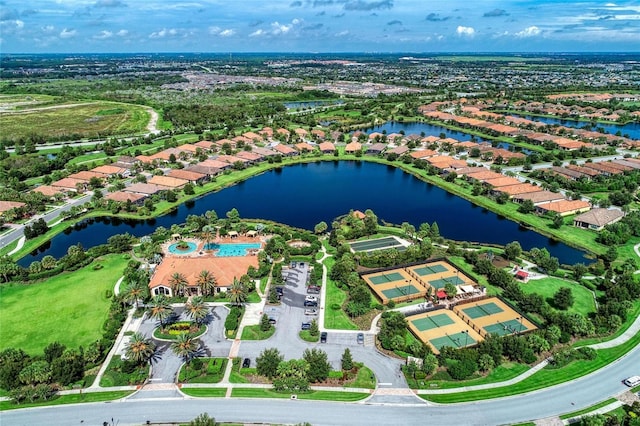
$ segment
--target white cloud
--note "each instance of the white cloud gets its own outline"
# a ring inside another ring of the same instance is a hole
[[[152,32],[149,36],[149,38],[155,39],[169,37],[173,37],[179,34],[177,30],[173,28],[169,29],[164,28],[161,30],[156,32]]]
[[[349,35],[349,31],[347,30],[343,30],[345,31],[342,31],[336,34],[336,37],[343,37]]]
[[[107,30],[103,30],[98,34],[93,37],[93,38],[101,40],[108,39],[112,37],[113,37],[113,32]]]
[[[235,34],[235,31],[232,29],[226,29],[222,31],[221,31],[219,35],[222,37],[227,37],[231,36]]]
[[[294,25],[280,24],[280,23],[276,21],[271,24],[272,29],[272,33],[277,35],[278,34],[285,34],[289,32],[293,26]]]
[[[541,32],[541,30],[536,26],[530,26],[519,32],[515,33],[516,37],[524,38],[538,36]]]
[[[456,30],[457,34],[460,36],[466,36],[470,37],[474,36],[476,30],[472,27],[458,26]]]
[[[223,37],[227,37],[231,36],[235,34],[235,30],[231,29],[223,29],[217,26],[212,26],[208,28],[208,30],[209,34]]]
[[[129,33],[129,31],[124,29],[121,29],[115,34],[120,37],[124,37],[128,35]]]
[[[55,32],[55,26],[51,25],[47,25],[43,27],[41,27],[41,30],[43,33],[50,34],[54,32]]]
[[[257,37],[264,36],[266,33],[267,32],[261,29],[259,29],[249,34],[249,37]]]
[[[220,27],[216,26],[212,26],[208,28],[208,30],[209,34],[213,35],[217,35],[222,31]]]
[[[65,28],[59,33],[59,37],[63,39],[71,38],[76,36],[77,35],[77,31],[73,29],[69,29]]]

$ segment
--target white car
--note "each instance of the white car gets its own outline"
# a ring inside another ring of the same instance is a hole
[[[307,295],[305,298],[305,301],[314,302],[318,302],[318,297],[316,296]]]
[[[313,316],[318,315],[318,310],[316,309],[305,309],[304,313],[307,315]]]
[[[623,381],[624,384],[630,387],[634,387],[640,384],[640,376],[633,376],[628,378]]]

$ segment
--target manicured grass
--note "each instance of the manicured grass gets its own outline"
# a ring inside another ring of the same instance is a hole
[[[640,343],[640,333],[626,342],[613,348],[598,350],[596,359],[592,361],[581,360],[572,362],[564,368],[556,369],[544,368],[526,379],[512,386],[451,394],[443,394],[421,395],[422,398],[439,403],[455,403],[503,397],[533,391],[568,381],[588,374],[609,364],[623,355]]]
[[[327,277],[327,283],[325,307],[325,321],[324,326],[328,329],[339,329],[356,330],[357,326],[352,322],[341,308],[347,297],[347,293],[338,288],[335,282]],[[324,263],[329,270],[335,262],[335,259],[333,257],[325,259]]]
[[[219,383],[223,378],[228,361],[228,358],[201,358],[203,365],[201,370],[193,370],[192,362],[188,367],[187,364],[183,364],[179,372],[178,379],[179,383]]]
[[[39,354],[50,343],[57,341],[71,348],[76,348],[81,345],[85,347],[101,337],[103,324],[108,315],[110,300],[106,296],[107,290],[112,291],[130,259],[129,255],[113,254],[97,259],[89,265],[71,273],[64,273],[41,282],[28,285],[13,283],[0,286],[0,350],[10,347],[19,348],[32,355]],[[94,270],[96,264],[102,265],[102,269]]]
[[[268,331],[262,331],[259,324],[257,325],[253,325],[244,327],[241,338],[241,340],[265,340],[271,337],[276,331],[276,327],[272,326],[270,328]]]
[[[528,365],[515,363],[504,363],[493,370],[486,376],[468,380],[460,381],[428,380],[424,380],[418,381],[409,377],[407,379],[410,387],[416,389],[450,389],[469,386],[481,385],[491,383],[497,383],[512,379],[527,371],[530,367]]]
[[[227,388],[182,388],[181,391],[185,394],[194,397],[215,397],[220,398],[226,396]]]
[[[77,394],[59,396],[55,399],[48,401],[36,403],[27,403],[18,405],[14,404],[10,401],[0,401],[0,411],[15,409],[19,409],[31,407],[49,406],[69,404],[111,401],[123,398],[133,393],[133,391],[110,391],[106,392],[97,392]]]
[[[560,418],[562,420],[566,420],[575,417],[583,415],[589,413],[614,402],[618,399],[615,398],[610,398],[606,400],[584,409],[561,415]]]
[[[163,333],[161,328],[157,327],[153,332],[153,338],[161,340],[177,340],[179,336],[183,334],[187,334],[194,338],[198,337],[205,333],[208,327],[204,324],[199,324],[197,331],[193,333],[181,332],[175,332],[172,334],[169,330],[172,325],[181,324],[191,324],[191,321],[181,321],[175,324],[171,324],[166,326],[168,332]]]
[[[309,330],[301,330],[299,333],[299,337],[303,340],[311,343],[315,343],[319,341],[319,332],[318,335],[314,336],[311,335]]]
[[[0,126],[6,134],[11,134],[13,138],[26,137],[33,133],[46,136],[68,136],[77,135],[81,137],[93,137],[106,134],[128,134],[144,131],[150,119],[148,112],[143,108],[136,105],[99,101],[78,105],[73,105],[50,109],[42,109],[34,111],[0,115]]]
[[[377,384],[375,375],[371,369],[365,366],[360,366],[357,373],[355,380],[351,383],[346,384],[343,386],[347,387],[356,388],[375,389]]]
[[[548,277],[538,280],[531,280],[526,283],[521,283],[520,286],[525,294],[529,294],[536,293],[541,295],[546,299],[552,299],[555,293],[562,287],[570,288],[574,299],[574,304],[567,310],[570,312],[576,312],[586,316],[596,310],[594,296],[590,290],[577,283],[553,277]]]
[[[574,345],[574,347],[578,347],[583,346],[599,343],[611,340],[619,336],[625,332],[640,314],[640,301],[632,301],[632,307],[627,315],[626,319],[616,333],[608,336],[602,337],[598,337],[587,339],[581,340]]]
[[[361,400],[371,395],[367,393],[332,391],[310,391],[308,392],[295,394],[297,399],[306,400],[319,400],[345,402],[351,402]],[[233,388],[231,397],[248,398],[269,398],[290,399],[292,394],[288,392],[284,393],[276,392],[270,389],[258,388]]]
[[[140,367],[136,367],[132,373],[125,373],[123,370],[124,362],[119,355],[115,355],[112,359],[100,381],[100,387],[107,387],[137,385],[142,384],[147,379],[150,370],[148,365]]]

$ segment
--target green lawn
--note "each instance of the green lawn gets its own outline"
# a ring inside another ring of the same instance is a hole
[[[325,307],[325,327],[328,329],[337,329],[356,330],[357,326],[352,322],[341,308],[347,297],[347,293],[338,288],[335,282],[327,277],[327,283]],[[329,271],[335,262],[334,257],[326,258],[324,262]]]
[[[608,405],[616,401],[616,398],[610,398],[606,400],[584,409],[561,415],[560,418],[562,420],[566,420],[575,417],[583,415],[591,412]]]
[[[492,370],[487,376],[461,381],[429,380],[425,380],[417,381],[408,376],[407,380],[410,387],[414,389],[448,389],[492,383],[498,383],[504,381],[509,380],[522,374],[530,368],[528,365],[515,363],[505,363]]]
[[[223,378],[226,368],[228,362],[228,358],[199,358],[202,362],[202,369],[198,370],[193,370],[193,362],[191,365],[183,364],[178,375],[178,381],[181,383],[219,383]]]
[[[241,340],[265,340],[271,337],[276,331],[276,327],[271,326],[269,330],[265,332],[260,329],[260,324],[254,325],[244,327],[241,338]]]
[[[227,388],[182,388],[181,391],[185,394],[194,397],[226,397]]]
[[[528,294],[535,293],[542,295],[546,299],[552,299],[554,294],[562,287],[567,287],[571,289],[574,299],[574,304],[567,310],[570,312],[576,312],[586,316],[591,313],[595,312],[596,308],[593,294],[590,290],[577,283],[553,277],[549,277],[538,280],[531,280],[526,283],[521,283],[520,286],[524,293]]]
[[[107,318],[110,302],[105,296],[106,290],[112,290],[130,259],[128,255],[118,254],[106,256],[75,272],[58,275],[43,282],[27,285],[16,283],[0,285],[0,349],[11,347],[20,348],[32,355],[38,354],[51,342],[58,341],[68,347],[76,348],[81,345],[85,347],[101,337],[102,325]],[[102,265],[101,269],[93,270],[96,264]]]
[[[29,403],[17,405],[12,403],[11,401],[0,401],[0,411],[15,409],[19,409],[31,407],[48,406],[70,404],[85,403],[96,402],[111,401],[123,398],[133,393],[133,391],[110,391],[106,392],[97,392],[77,394],[59,396],[55,399],[49,401],[37,403]]]
[[[362,400],[370,395],[369,393],[330,391],[310,391],[310,392],[295,394],[297,399],[306,400],[322,400],[329,401],[350,402]],[[288,392],[286,393],[276,392],[270,389],[258,388],[233,388],[231,397],[250,398],[271,398],[290,399],[292,394]]]

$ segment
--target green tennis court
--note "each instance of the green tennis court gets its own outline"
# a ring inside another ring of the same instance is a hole
[[[429,281],[428,282],[431,286],[437,289],[439,289],[443,288],[446,284],[446,283],[450,283],[456,285],[464,284],[463,280],[456,276],[452,276],[450,277],[446,277],[441,279]]]
[[[495,303],[491,302],[484,304],[480,305],[476,304],[475,306],[462,309],[462,310],[469,318],[474,319],[499,313],[503,312],[503,309],[498,306]]]
[[[401,274],[397,272],[395,272],[388,274],[384,274],[371,277],[368,277],[371,282],[375,285],[398,281],[404,281],[405,279]]]
[[[414,326],[420,331],[424,331],[448,325],[455,323],[447,314],[437,314],[439,315],[428,316],[411,321]]]
[[[362,241],[358,241],[349,243],[350,247],[355,251],[366,251],[387,248],[402,246],[394,237],[386,237],[378,239]]]
[[[417,274],[421,276],[424,276],[447,271],[447,268],[442,265],[438,264],[436,264],[432,266],[425,266],[413,269],[413,271]]]
[[[382,292],[386,298],[391,299],[421,293],[415,286],[411,285],[407,285],[405,286],[392,288],[390,289],[382,290]]]
[[[527,331],[527,327],[519,321],[515,319],[501,322],[483,327],[487,333],[501,336],[506,335]]]
[[[468,335],[468,333],[461,332],[436,338],[429,340],[429,341],[439,352],[442,347],[447,346],[455,348],[463,347],[475,344],[476,342],[473,338]]]

